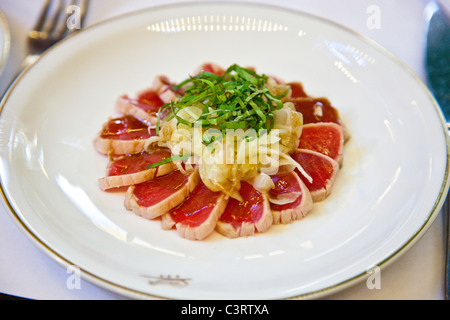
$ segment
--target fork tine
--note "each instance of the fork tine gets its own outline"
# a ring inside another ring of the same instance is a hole
[[[67,21],[70,16],[70,12],[68,12],[68,8],[69,8],[74,4],[74,0],[72,0],[67,3],[68,4],[64,3],[64,8],[59,7],[58,10],[59,16],[60,14],[58,26],[54,29],[53,33],[53,37],[59,39],[63,37],[69,30],[67,30]]]
[[[85,19],[89,5],[89,0],[82,0],[81,3],[80,8],[81,6],[81,27],[84,27]]]
[[[21,72],[26,68],[35,62],[38,57],[45,51],[53,45],[73,32],[81,29],[87,10],[89,4],[88,0],[60,0],[45,0],[43,7],[34,29],[30,30],[27,40],[28,48],[28,53],[21,66]],[[78,19],[74,29],[69,26],[69,15],[74,15],[75,13],[78,15],[73,18],[80,19],[80,23],[78,26]],[[68,6],[65,5],[67,1],[70,1]],[[80,5],[74,5],[75,1]]]
[[[51,33],[52,32],[57,28],[60,17],[60,12],[62,12],[62,7],[63,1],[61,0],[55,0],[57,1],[56,8],[53,9],[53,13],[50,19],[48,19],[47,25],[43,26],[46,29],[44,29],[47,33]]]
[[[51,0],[46,0],[46,1],[40,15],[34,28],[35,31],[42,31],[48,16],[50,10],[50,6]]]

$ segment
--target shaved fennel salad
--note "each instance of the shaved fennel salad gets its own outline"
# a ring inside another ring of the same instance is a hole
[[[165,147],[171,150],[173,156],[150,167],[157,167],[163,163],[172,162],[181,170],[186,171],[198,167],[201,179],[211,191],[220,191],[233,198],[241,200],[239,192],[241,181],[251,182],[257,190],[265,192],[273,188],[273,182],[270,176],[282,170],[291,171],[297,168],[308,180],[312,180],[298,162],[294,161],[289,154],[297,149],[302,131],[303,117],[289,100],[291,87],[272,77],[257,73],[252,69],[234,64],[222,72],[217,73],[202,71],[171,87],[172,91],[179,93],[176,98],[162,106],[157,114],[157,122],[151,127],[156,129],[156,135],[147,140],[145,149],[150,150],[155,147]]]

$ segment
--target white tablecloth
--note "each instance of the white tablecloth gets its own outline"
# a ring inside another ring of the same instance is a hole
[[[261,0],[251,2],[269,3],[307,12],[333,20],[371,38],[396,55],[424,81],[425,77],[423,66],[426,24],[424,18],[424,10],[427,0],[282,0],[275,1]],[[70,289],[66,282],[70,274],[38,249],[18,228],[9,215],[5,207],[0,207],[0,292],[35,299],[127,299],[82,280],[80,288]],[[325,298],[327,299],[406,299],[439,300],[444,299],[444,260],[445,256],[443,218],[442,212],[424,237],[412,248],[381,273],[381,289],[369,289],[365,282]],[[0,92],[4,91],[25,56],[25,38],[29,29],[34,25],[43,2],[39,0],[1,0],[0,9],[5,15],[10,26],[12,39],[10,56],[5,69],[0,78]],[[123,13],[158,5],[182,1],[142,0],[91,0],[91,4],[87,24],[95,23]],[[379,28],[372,28],[368,20],[372,12],[370,6],[379,7]]]

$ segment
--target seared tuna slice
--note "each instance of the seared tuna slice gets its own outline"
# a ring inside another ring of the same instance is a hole
[[[129,187],[125,197],[125,205],[126,209],[132,211],[138,215],[148,219],[154,219],[168,212],[183,202],[190,194],[199,182],[200,178],[198,170],[188,173],[182,173],[179,169],[166,175],[154,178],[154,179]]]
[[[298,149],[290,155],[292,158],[300,164],[312,180],[311,182],[301,173],[297,169],[295,170],[310,192],[314,202],[318,202],[323,200],[328,197],[331,192],[336,176],[339,170],[339,166],[338,162],[327,156],[315,151],[302,149]]]
[[[302,113],[303,117],[304,124],[317,123],[325,122],[328,123],[335,123],[343,127],[344,133],[344,137],[346,141],[351,137],[347,129],[340,116],[338,111],[331,103],[327,98],[321,97],[317,98],[311,97],[299,97],[297,98],[292,98],[288,100],[294,104],[295,108],[298,112]]]
[[[223,235],[232,238],[252,236],[257,232],[265,232],[271,227],[273,220],[269,202],[266,196],[262,193],[258,191],[250,184],[244,181],[241,181],[241,187],[239,192],[244,201],[239,201],[233,198],[229,199],[225,210],[217,224],[216,230]]]
[[[330,101],[326,98],[300,97],[298,98],[294,98],[290,100],[294,105],[297,111],[302,113],[303,117],[304,124],[324,122],[330,122],[340,124],[342,124],[342,121],[337,110],[333,107]]]
[[[160,98],[158,94],[152,89],[148,89],[138,94],[137,98],[131,98],[126,95],[121,96],[116,103],[116,109],[123,114],[132,116],[150,125],[153,125],[157,123],[157,114],[160,108],[164,103]]]
[[[166,214],[162,216],[162,228],[168,230],[175,227],[181,236],[190,240],[201,240],[209,236],[214,230],[219,219],[224,211],[227,204],[227,197],[221,192],[214,192],[207,188],[205,184],[201,180],[189,197],[183,203]]]
[[[294,170],[292,172],[284,174],[271,176],[275,186],[269,193],[271,204],[270,203],[273,216],[273,224],[288,224],[296,220],[299,220],[306,216],[313,208],[313,201],[310,192]]]
[[[303,98],[308,97],[307,93],[305,91],[302,83],[300,82],[289,82],[288,84],[291,88],[291,99],[298,98]]]
[[[176,90],[174,88],[175,84],[170,81],[168,77],[161,75],[155,77],[153,82],[152,89],[157,93],[159,97],[163,102],[164,103],[169,103],[177,100],[179,96],[184,94],[182,89]]]
[[[220,66],[214,63],[205,63],[201,65],[194,71],[194,74],[198,74],[201,72],[207,72],[215,74],[221,76],[225,73],[226,70],[225,70]]]
[[[156,177],[165,175],[176,169],[176,166],[171,162],[153,168],[149,168],[153,165],[170,157],[171,153],[169,149],[158,149],[152,151],[126,155],[113,160],[109,164],[107,170],[107,175],[99,180],[99,185],[101,190],[105,190],[138,184],[147,181]]]
[[[334,123],[316,123],[314,124],[308,124],[303,126],[300,140],[299,149],[306,149],[319,152],[328,156],[337,161],[341,166],[343,161],[344,136],[344,132],[341,126]]]
[[[108,121],[104,124],[102,129],[94,140],[94,145],[97,151],[106,155],[122,155],[143,152],[145,144],[148,138],[156,135],[156,131],[153,129],[149,129],[148,125],[131,116],[122,116],[124,117],[115,118]]]

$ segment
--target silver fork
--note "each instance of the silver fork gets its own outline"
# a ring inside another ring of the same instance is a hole
[[[34,28],[28,33],[28,53],[21,66],[19,74],[25,69],[36,61],[40,55],[56,43],[81,29],[83,25],[89,4],[89,0],[46,0],[42,11]]]

